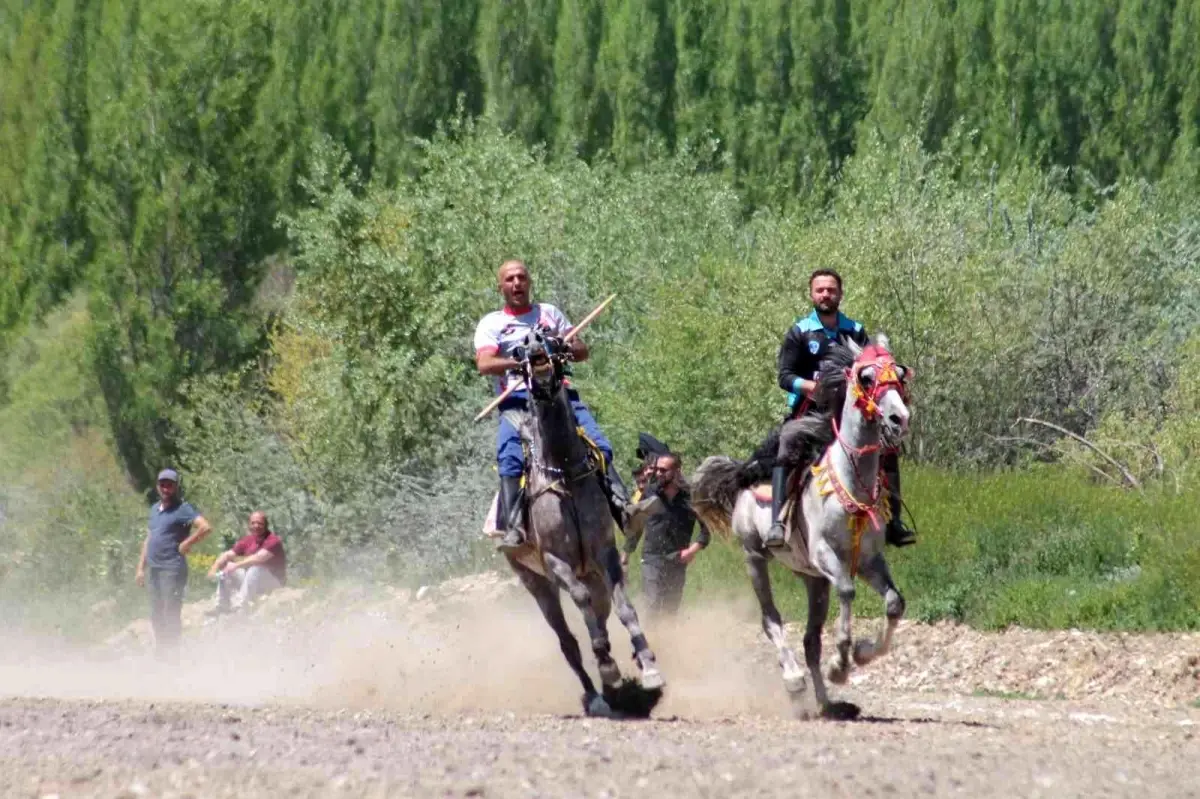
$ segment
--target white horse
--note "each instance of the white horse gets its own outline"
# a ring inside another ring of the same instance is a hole
[[[771,524],[771,488],[761,461],[740,462],[723,455],[706,458],[693,479],[692,506],[710,528],[735,534],[741,542],[751,582],[761,607],[763,630],[777,650],[786,689],[794,701],[803,698],[807,683],[796,656],[786,640],[783,622],[773,600],[767,560],[774,557],[804,580],[808,597],[808,617],[803,646],[818,708],[824,716],[854,718],[860,710],[849,702],[830,702],[820,668],[822,627],[828,615],[830,584],[836,589],[840,607],[836,631],[837,658],[828,671],[829,681],[841,685],[848,679],[851,659],[861,667],[887,652],[906,603],[892,580],[884,555],[884,528],[888,516],[887,493],[879,466],[881,447],[896,446],[908,430],[911,414],[906,402],[907,370],[895,362],[882,335],[866,348],[835,346],[823,366],[814,403],[827,412],[787,422],[767,443],[766,461],[798,462],[803,451],[822,452],[812,467],[794,472],[788,485],[801,487],[798,506],[794,487],[785,510],[786,546],[768,549],[761,541]],[[864,580],[886,600],[886,622],[876,639],[851,644],[851,615],[856,575]]]

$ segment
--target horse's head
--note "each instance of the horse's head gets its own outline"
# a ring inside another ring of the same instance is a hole
[[[569,373],[566,367],[570,351],[561,339],[536,328],[527,333],[521,345],[514,355],[521,363],[521,367],[532,398],[536,401],[544,402],[553,400],[557,396],[565,381],[565,376]]]
[[[881,423],[884,439],[896,444],[908,431],[911,415],[908,405],[908,381],[912,370],[897,363],[889,349],[887,337],[881,334],[865,348],[849,343],[855,359],[847,374],[848,394],[854,405],[868,423]]]

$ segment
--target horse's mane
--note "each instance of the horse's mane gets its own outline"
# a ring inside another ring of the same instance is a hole
[[[854,363],[856,356],[851,348],[835,343],[830,348],[827,356],[821,365],[817,387],[812,403],[823,410],[817,413],[809,413],[794,422],[789,430],[789,436],[793,438],[785,464],[793,468],[802,461],[812,462],[835,437],[833,426],[835,415],[839,415],[844,404],[848,385],[847,371]],[[768,480],[777,461],[782,425],[776,425],[742,467],[740,483],[744,487]]]

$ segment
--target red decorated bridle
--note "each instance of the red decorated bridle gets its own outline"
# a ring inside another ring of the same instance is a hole
[[[856,448],[843,439],[836,413],[833,418],[833,428],[837,442],[849,458],[854,475],[855,490],[866,497],[865,501],[857,499],[849,487],[842,484],[833,470],[821,465],[828,460],[828,451],[813,469],[814,473],[823,476],[827,491],[836,495],[845,510],[850,514],[852,535],[851,571],[852,575],[857,571],[857,561],[861,537],[868,524],[878,530],[882,529],[887,515],[886,504],[881,501],[884,485],[884,475],[879,471],[874,486],[864,486],[858,467],[858,458],[882,450],[880,443]],[[912,373],[905,368],[904,378],[894,357],[886,348],[876,345],[869,345],[845,372],[855,404],[867,422],[874,422],[879,416],[879,404],[888,391],[896,390],[907,404],[908,398],[906,379]],[[874,379],[869,389],[863,386],[862,371],[874,368]]]
[[[879,413],[879,404],[888,391],[895,390],[900,394],[902,400],[907,403],[909,398],[906,382],[911,373],[906,367],[903,379],[895,358],[886,348],[872,344],[865,348],[852,365],[846,370],[847,380],[854,403],[868,423],[875,421]],[[852,459],[880,450],[880,445],[870,445],[863,447],[852,447],[842,438],[836,414],[833,419],[833,427],[837,441]],[[873,383],[869,389],[864,389],[862,382],[862,371],[873,367],[875,371]]]
[[[897,390],[904,402],[908,401],[906,381],[908,374],[906,369],[905,379],[901,377],[898,365],[893,355],[885,348],[872,344],[865,348],[847,372],[856,407],[861,411],[868,422],[874,421],[878,414],[878,404],[889,390]],[[875,374],[873,384],[869,390],[864,390],[861,377],[863,371],[869,368],[875,368]]]

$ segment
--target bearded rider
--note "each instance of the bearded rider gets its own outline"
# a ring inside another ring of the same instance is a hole
[[[518,370],[521,364],[513,352],[535,328],[561,340],[571,329],[571,324],[558,308],[547,303],[532,303],[532,284],[528,268],[520,260],[508,260],[498,270],[499,289],[505,301],[503,309],[487,314],[477,325],[474,340],[477,369],[481,375],[493,377],[497,394],[523,379]],[[503,551],[513,551],[525,543],[521,482],[524,471],[524,453],[519,432],[505,416],[505,411],[528,409],[528,391],[522,388],[515,391],[498,406],[501,415],[497,440],[497,457],[500,480],[500,501],[496,516],[496,529],[505,533],[497,548]],[[568,394],[578,423],[605,457],[607,469],[599,481],[608,498],[614,518],[622,530],[637,509],[629,505],[627,490],[614,466],[612,446],[575,390],[568,385]],[[588,359],[588,346],[577,336],[567,343],[572,361],[580,362]]]
[[[809,278],[810,299],[813,305],[812,313],[798,320],[787,333],[777,358],[779,386],[788,392],[789,419],[797,418],[807,413],[827,410],[815,407],[812,399],[821,365],[828,355],[832,344],[845,344],[849,339],[862,347],[869,345],[869,337],[863,325],[847,317],[839,310],[843,292],[843,283],[840,275],[832,269],[816,269]],[[901,505],[898,454],[893,449],[882,453],[880,465],[886,480],[891,518],[886,529],[886,542],[895,546],[904,546],[915,543],[915,535],[904,526],[900,518]],[[776,463],[772,472],[772,524],[763,542],[770,547],[784,546],[785,532],[779,516],[786,497],[788,466]]]

